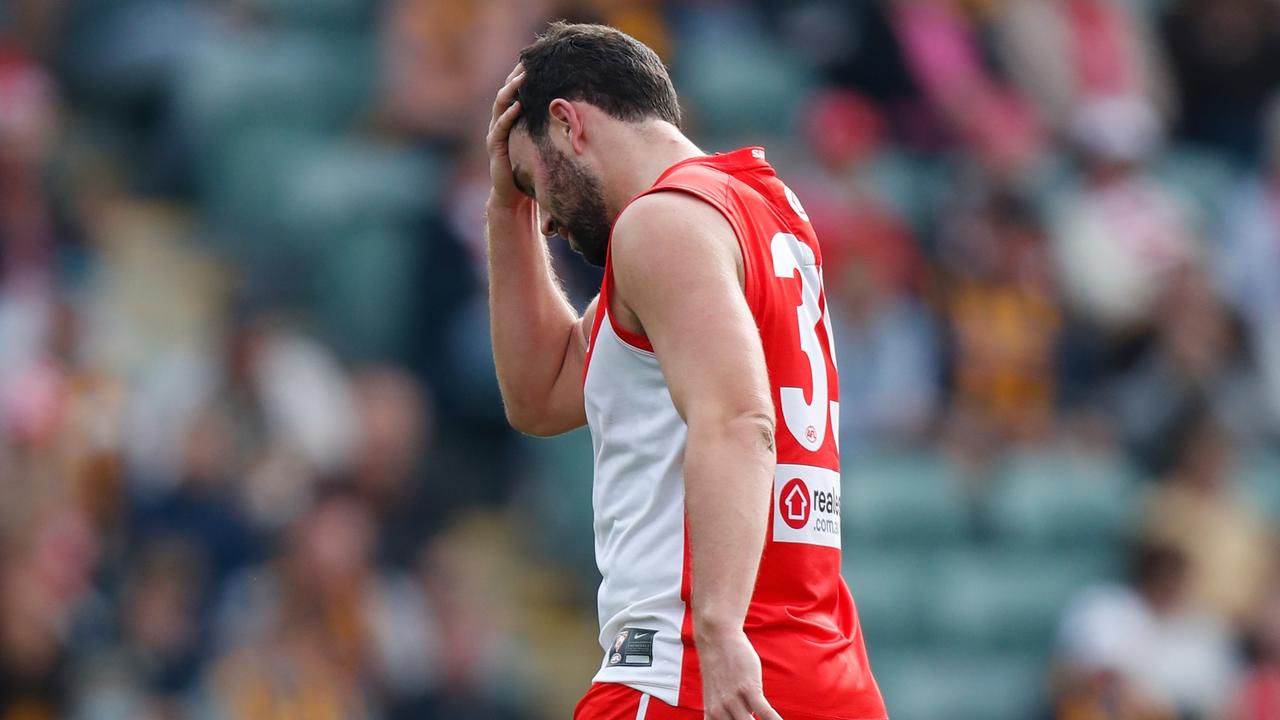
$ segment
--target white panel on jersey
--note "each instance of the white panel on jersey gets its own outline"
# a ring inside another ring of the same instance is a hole
[[[778,464],[775,475],[774,496],[773,540],[777,542],[806,543],[839,549],[841,545],[840,524],[840,475],[836,471],[805,465]]]
[[[683,463],[687,427],[675,409],[655,355],[627,344],[614,332],[605,307],[599,308],[605,315],[593,345],[584,388],[585,406],[595,454],[593,494],[596,561],[603,577],[599,592],[600,642],[605,654],[594,681],[621,683],[675,705],[678,701],[683,652],[680,632],[686,608],[680,596],[684,563],[684,492]],[[630,656],[625,645],[637,629],[646,640],[652,635],[651,664],[644,664],[645,655]]]

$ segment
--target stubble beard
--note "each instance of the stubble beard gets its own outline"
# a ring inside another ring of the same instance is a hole
[[[600,179],[556,148],[539,149],[548,172],[548,193],[556,205],[554,219],[572,239],[571,245],[590,264],[602,268],[605,264],[612,223],[605,206]]]

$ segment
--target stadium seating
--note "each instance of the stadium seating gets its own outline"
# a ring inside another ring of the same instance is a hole
[[[842,505],[844,546],[843,571],[855,598],[874,670],[895,720],[1013,720],[1032,717],[1044,700],[1044,681],[1060,612],[1072,595],[1095,582],[1115,578],[1122,564],[1126,525],[1137,512],[1139,487],[1132,467],[1088,455],[1057,450],[1013,454],[1000,463],[986,483],[966,483],[939,453],[927,451],[881,453],[855,456],[845,463]]]
[[[374,4],[363,0],[250,0],[246,4],[278,21],[282,21],[294,25],[323,28],[347,28],[365,23],[371,17]]]
[[[233,141],[239,133],[256,127],[290,128],[300,131],[335,131],[348,127],[371,92],[373,48],[368,39],[357,36],[333,37],[303,32],[289,32],[268,38],[246,34],[218,35],[199,45],[191,61],[178,72],[176,101],[183,116],[191,119],[198,150],[215,159],[224,142]]]
[[[585,428],[555,438],[530,440],[527,446],[534,461],[532,466],[540,469],[537,479],[521,490],[530,496],[525,500],[539,518],[546,518],[540,525],[547,529],[539,537],[537,550],[576,570],[585,579],[599,576],[594,557],[592,503],[592,472],[593,454],[590,434]]]
[[[1199,219],[1211,226],[1221,209],[1220,204],[1227,190],[1236,179],[1235,170],[1225,158],[1208,151],[1199,151],[1188,148],[1172,148],[1160,161],[1157,173],[1168,186],[1182,198],[1190,202]]]
[[[846,466],[841,505],[842,531],[848,547],[877,543],[928,545],[963,539],[969,531],[968,515],[961,482],[939,454],[927,452],[890,453],[862,456]]]
[[[892,718],[896,720],[1017,720],[1033,717],[1039,703],[1044,683],[1044,657],[1015,653],[996,653],[957,649],[948,651],[926,650],[882,650],[873,647],[870,652],[872,665]]]
[[[917,643],[929,640],[932,636],[930,598],[936,594],[936,567],[931,554],[917,550],[849,545],[843,555],[844,575],[853,593],[867,642],[874,646],[883,643],[894,645]]]
[[[1259,512],[1274,520],[1280,521],[1280,453],[1262,451],[1258,451],[1243,458],[1236,472],[1236,479],[1246,498],[1251,501]]]
[[[760,132],[785,132],[796,107],[812,86],[812,79],[794,59],[779,52],[747,28],[731,33],[717,27],[718,32],[706,32],[693,36],[687,50],[688,57],[681,63],[676,80],[684,96],[694,99],[693,104],[700,108],[699,122],[709,130],[731,136],[752,132],[756,138]]]
[[[932,622],[940,642],[958,645],[985,646],[997,649],[1047,654],[1061,610],[1074,592],[1095,582],[1113,576],[1118,568],[1115,559],[1107,554],[1084,551],[1045,552],[1037,548],[1007,547],[956,548],[941,555],[937,563],[936,591],[931,599]]]
[[[1115,458],[1085,455],[1063,451],[1015,454],[1007,461],[993,490],[989,519],[992,528],[1000,537],[1011,542],[1051,545],[1107,544],[1121,539],[1131,525],[1137,510],[1137,488],[1135,471]]]

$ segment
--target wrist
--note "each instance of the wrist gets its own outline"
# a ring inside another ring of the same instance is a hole
[[[487,217],[492,217],[496,215],[504,215],[512,217],[516,216],[524,209],[529,201],[527,197],[521,196],[511,199],[506,199],[499,196],[492,191],[486,200],[485,211]]]
[[[703,614],[695,613],[693,626],[696,643],[713,643],[742,632],[743,624],[740,620],[735,622],[726,615],[713,613]]]

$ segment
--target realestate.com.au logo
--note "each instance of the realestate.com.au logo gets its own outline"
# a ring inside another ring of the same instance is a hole
[[[812,506],[809,489],[805,483],[799,478],[793,478],[784,485],[779,497],[781,514],[784,521],[789,527],[798,530],[803,528],[808,524]]]

